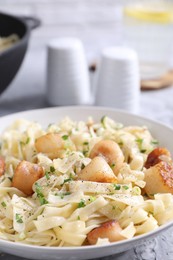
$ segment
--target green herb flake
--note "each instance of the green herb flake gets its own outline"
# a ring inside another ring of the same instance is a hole
[[[115,167],[115,163],[113,163],[109,166],[113,169]]]
[[[50,178],[49,172],[47,171],[46,170],[45,175],[47,180],[51,179]]]
[[[78,204],[78,208],[81,208],[86,206],[85,200],[81,199],[81,200]]]
[[[138,138],[137,140],[136,138],[136,142],[140,145],[142,145],[143,141],[143,139],[142,138]]]
[[[82,162],[81,169],[84,169],[85,167],[85,166]]]
[[[29,143],[30,141],[30,137],[27,137],[26,141],[25,142],[21,141],[20,140],[20,145],[25,145]]]
[[[43,197],[42,197],[40,196],[38,197],[41,205],[49,204],[48,203],[48,202],[43,195]]]
[[[141,149],[140,152],[142,153],[144,153],[148,150],[144,149]]]
[[[48,204],[48,202],[45,198],[42,192],[42,188],[37,182],[35,183],[37,196],[39,200],[41,205]]]
[[[42,189],[43,188],[39,185],[40,184],[36,182],[35,184],[36,188],[36,191],[37,195],[40,194],[40,193]]]
[[[50,166],[50,171],[51,173],[55,172],[55,168],[52,166]]]
[[[105,121],[104,123],[106,116],[103,116],[100,121],[103,127],[105,128]]]
[[[116,190],[120,190],[121,188],[122,187],[118,184],[114,184],[114,189]]]
[[[30,141],[30,137],[28,137],[26,141],[26,143],[27,145]]]
[[[159,144],[159,141],[157,140],[153,140],[152,139],[151,144],[156,144],[154,145]]]
[[[83,153],[84,157],[85,156],[88,154],[88,150],[84,150]]]
[[[71,192],[65,192],[64,195],[67,196],[67,195],[71,195]]]
[[[62,198],[61,199],[65,198],[63,197],[71,194],[71,192],[70,192],[66,192],[57,194],[58,195]]]
[[[5,201],[1,202],[1,205],[5,208],[6,207],[6,203],[4,202]]]
[[[62,138],[64,140],[68,140],[68,135],[63,135]]]
[[[54,123],[50,123],[47,127],[48,128],[50,128],[53,124]]]
[[[90,196],[89,201],[92,202],[96,200],[96,197],[92,196]]]
[[[125,185],[124,184],[123,189],[128,190],[129,188],[129,187]]]
[[[149,196],[154,196],[155,194],[154,192],[153,194],[149,194]]]
[[[72,178],[67,178],[66,180],[65,178],[63,184],[60,185],[62,186],[64,184],[68,182],[72,181]]]
[[[78,215],[77,220],[80,220],[80,216],[79,217]]]
[[[20,214],[16,213],[15,217],[18,224],[19,223],[23,223],[22,216]]]
[[[88,142],[84,142],[83,145],[88,145],[89,143]]]

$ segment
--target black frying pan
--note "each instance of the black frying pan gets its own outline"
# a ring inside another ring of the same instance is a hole
[[[36,18],[32,17],[18,17],[7,14],[2,13],[0,12],[0,37],[7,36],[16,33],[19,37],[21,39],[9,48],[2,52],[0,52],[0,94],[5,90],[15,76],[22,62],[26,52],[30,35],[30,31],[40,25],[40,21]]]

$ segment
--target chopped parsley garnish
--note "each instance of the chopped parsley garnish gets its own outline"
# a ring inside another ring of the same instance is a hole
[[[47,180],[51,179],[50,178],[49,172],[47,171],[46,170],[45,175]]]
[[[84,199],[80,199],[82,200],[78,203],[78,208],[81,208],[86,206],[85,200]]]
[[[145,153],[146,151],[147,150],[142,148],[143,140],[142,138],[137,138],[139,139],[136,139],[137,144],[138,142],[138,146],[139,148],[141,153]]]
[[[116,190],[120,190],[121,188],[122,187],[118,184],[114,184],[114,189]]]
[[[82,162],[81,169],[84,169],[85,167],[85,166]]]
[[[68,135],[63,135],[62,138],[64,140],[68,140]]]
[[[129,187],[125,185],[121,187],[123,187],[123,189],[128,190],[129,188]]]
[[[50,123],[48,126],[49,129],[53,124],[54,123]]]
[[[52,166],[50,166],[50,172],[53,172],[51,173],[55,172],[55,168]]]
[[[41,205],[48,204],[48,201],[44,198],[46,197],[42,196],[44,197],[40,196],[38,197]]]
[[[142,145],[143,141],[143,139],[142,138],[138,138],[137,140],[136,138],[136,142],[140,145]]]
[[[96,200],[96,197],[92,196],[90,196],[89,201],[92,202]]]
[[[6,203],[4,202],[5,201],[1,202],[1,205],[5,208],[6,207]]]
[[[22,216],[20,214],[16,213],[15,217],[18,224],[19,223],[23,223]]]
[[[154,196],[155,194],[154,192],[153,194],[149,194],[150,196]]]
[[[88,152],[88,150],[84,150],[83,153],[84,156],[86,156]]]
[[[79,217],[78,215],[77,220],[80,220],[80,216]]]
[[[104,128],[105,128],[105,121],[104,123],[106,116],[103,116],[101,119],[101,123]]]
[[[84,146],[83,151],[83,155],[86,156],[87,156],[87,155],[89,151],[89,143],[88,142],[84,142],[83,145]]]
[[[63,197],[71,194],[71,192],[65,192],[63,193],[56,193],[53,195],[57,196],[60,196],[61,199],[65,198]]]
[[[142,153],[144,153],[148,150],[144,149],[141,149],[140,152]]]
[[[160,143],[156,140],[152,140],[151,143],[152,144],[158,144]]]
[[[64,182],[60,185],[63,186],[63,184],[67,183],[73,180],[72,175],[70,175],[70,178],[64,179]]]
[[[64,192],[63,194],[66,196],[71,194],[71,192]]]
[[[27,144],[30,142],[30,138],[28,137],[26,141],[26,145]]]
[[[47,180],[51,179],[50,178],[50,173],[54,173],[55,172],[55,168],[52,166],[50,166],[50,171],[46,171],[45,174]]]
[[[25,145],[29,143],[30,141],[30,137],[27,137],[26,141],[25,142],[21,141],[20,140],[20,145]]]
[[[109,166],[112,168],[114,168],[115,167],[115,163],[113,163]]]
[[[45,198],[43,193],[42,192],[42,187],[37,183],[35,183],[37,196],[39,200],[41,205],[47,204],[48,202]]]
[[[36,192],[38,196],[41,192],[42,188],[36,181],[35,185],[36,187]]]

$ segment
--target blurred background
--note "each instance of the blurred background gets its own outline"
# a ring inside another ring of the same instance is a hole
[[[121,7],[124,0],[85,0],[4,0],[6,1],[1,1],[0,10],[6,12],[17,15],[23,15],[36,16],[40,18],[43,25],[32,34],[31,45],[40,46],[44,46],[51,38],[69,36],[77,37],[81,39],[86,49],[87,55],[89,60],[92,61],[93,59],[103,47],[112,44],[121,44],[122,40]]]
[[[42,26],[32,34],[31,44],[43,46],[52,38],[66,36],[72,36],[80,38],[85,46],[89,62],[93,62],[95,58],[104,47],[111,45],[117,45],[126,44],[134,47],[140,52],[145,51],[149,46],[148,42],[152,36],[153,45],[157,48],[162,47],[163,41],[173,40],[173,32],[171,36],[170,26],[172,26],[173,6],[169,6],[173,1],[171,0],[88,0],[6,0],[1,2],[0,11],[18,15],[35,16],[40,18],[42,22]],[[124,7],[126,11],[122,11]]]
[[[146,116],[151,116],[150,111],[164,100],[166,104],[172,92],[167,93],[161,88],[173,86],[173,0],[113,0],[6,0],[0,2],[0,11],[19,16],[31,16],[38,17],[41,21],[41,26],[35,30],[32,31],[28,50],[23,63],[17,75],[7,89],[0,97],[0,102],[2,114],[10,112],[12,107],[16,110],[30,109],[30,103],[29,96],[32,101],[32,107],[34,108],[46,106],[45,100],[46,78],[46,66],[47,44],[51,39],[59,37],[75,37],[80,39],[84,46],[86,54],[88,66],[91,71],[95,71],[101,53],[104,48],[110,46],[127,46],[134,49],[137,52],[140,64],[140,71],[141,89],[144,90],[162,89],[158,92],[147,93],[142,94],[141,107],[146,107]],[[154,105],[147,111],[147,102],[159,102]],[[8,103],[12,95],[16,103]],[[166,105],[164,104],[160,109],[161,114]]]

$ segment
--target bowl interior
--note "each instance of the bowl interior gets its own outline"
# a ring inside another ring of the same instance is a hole
[[[169,149],[173,154],[173,143],[169,141],[173,139],[173,131],[172,129],[157,122],[138,116],[124,112],[112,109],[96,107],[61,107],[57,108],[53,108],[41,109],[30,111],[22,112],[14,114],[0,118],[1,132],[8,126],[16,119],[23,118],[41,123],[45,127],[50,123],[55,123],[67,116],[74,120],[87,120],[88,116],[92,116],[97,122],[105,115],[109,116],[116,121],[124,124],[125,125],[130,125],[147,126],[154,137],[160,141],[160,145],[163,145]],[[127,250],[138,244],[143,243],[149,239],[153,238],[161,232],[165,231],[168,228],[173,225],[172,221],[160,227],[156,230],[146,234],[138,236],[128,240],[122,241],[108,245],[104,246],[88,246],[84,247],[64,248],[57,248],[55,247],[49,248],[37,246],[33,246],[5,241],[0,240],[0,245],[3,251],[12,254],[33,259],[72,259],[79,259],[77,260],[86,259],[92,259],[97,257],[101,257],[122,252]]]

